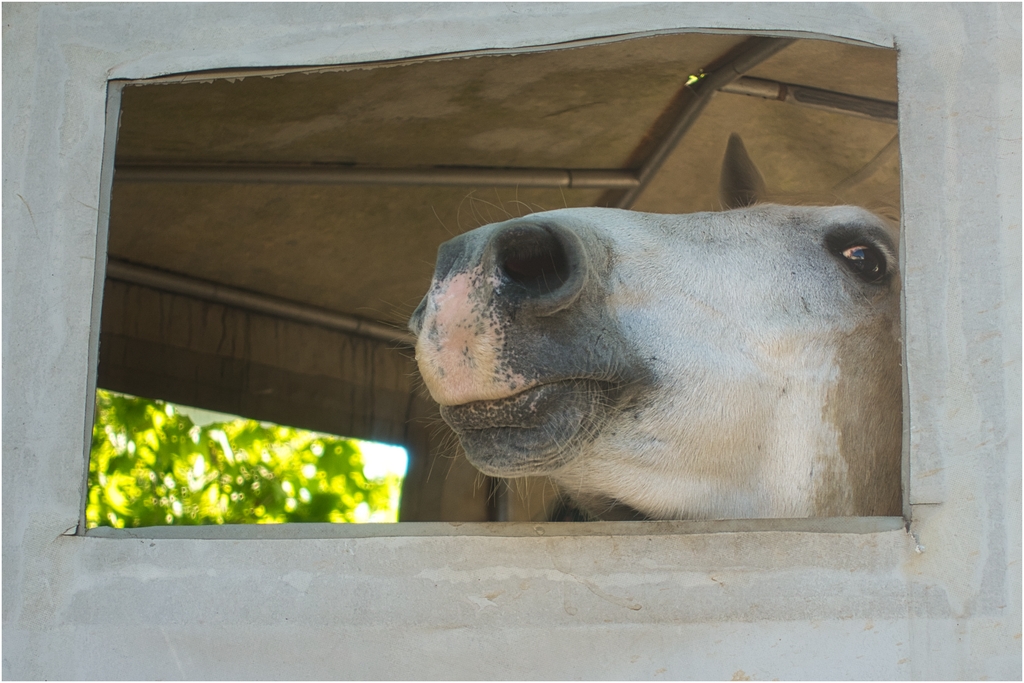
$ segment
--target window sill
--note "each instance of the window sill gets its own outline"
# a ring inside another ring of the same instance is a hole
[[[472,536],[495,537],[627,536],[648,536],[756,532],[782,532],[848,534],[867,534],[901,530],[906,527],[903,517],[837,517],[833,518],[713,520],[707,521],[640,521],[535,523],[531,522],[478,523],[428,522],[345,524],[317,523],[141,527],[129,529],[98,527],[87,530],[85,536],[90,538],[117,539],[274,540],[388,537],[425,537]]]

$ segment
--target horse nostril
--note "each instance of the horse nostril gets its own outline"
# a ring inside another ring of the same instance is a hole
[[[572,260],[564,245],[555,235],[541,227],[528,225],[511,228],[500,235],[497,247],[497,262],[500,270],[507,280],[523,288],[529,297],[543,297],[559,290],[570,280],[573,273]]]

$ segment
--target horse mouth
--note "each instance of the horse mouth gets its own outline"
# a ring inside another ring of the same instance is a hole
[[[508,477],[550,473],[565,465],[581,453],[581,447],[596,436],[595,416],[607,403],[611,387],[608,383],[587,379],[571,379],[542,384],[507,398],[441,407],[441,416],[457,434],[470,462],[487,475]]]

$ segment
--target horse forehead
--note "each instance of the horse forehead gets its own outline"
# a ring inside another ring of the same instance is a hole
[[[774,205],[759,205],[752,207],[728,211],[673,215],[639,214],[631,220],[627,217],[620,218],[622,225],[607,224],[598,229],[623,252],[643,241],[671,249],[673,245],[681,249],[731,248],[737,251],[752,250],[763,255],[773,251],[780,253],[801,252],[814,258],[818,257],[826,235],[838,227],[866,228],[869,233],[888,236],[883,241],[895,249],[895,226],[862,208],[849,206],[821,207],[798,207]]]
[[[831,218],[844,216],[851,220],[860,215],[871,215],[853,207],[816,207],[806,208],[775,205],[760,205],[753,207],[728,211],[673,214],[663,214],[594,207],[576,207],[540,212],[509,220],[495,226],[526,222],[553,222],[575,229],[612,235],[653,233],[659,235],[685,235],[694,229],[709,228],[728,232],[755,225],[765,226],[795,221],[812,222],[816,219],[826,222]]]
[[[814,260],[824,253],[820,248],[824,237],[832,228],[840,226],[868,226],[893,236],[893,226],[866,210],[853,206],[807,207],[762,204],[728,211],[681,214],[658,214],[594,207],[569,208],[537,213],[484,227],[462,237],[473,237],[476,243],[485,243],[492,233],[506,225],[520,223],[556,223],[573,230],[592,245],[606,248],[614,263],[628,264],[635,259],[651,261],[650,266],[689,253],[731,252],[734,258],[744,259],[744,252],[752,258],[787,260],[791,257]],[[672,268],[677,270],[683,262],[673,261]],[[689,267],[700,268],[699,263],[690,263]]]
[[[869,212],[855,207],[796,207],[761,205],[727,212],[674,215],[639,214],[634,218],[624,217],[620,225],[604,224],[598,230],[611,244],[613,272],[608,282],[612,304],[635,308],[640,316],[672,317],[686,311],[698,316],[701,311],[731,321],[739,313],[748,320],[761,319],[802,329],[826,321],[830,325],[843,318],[845,327],[877,312],[881,300],[867,310],[853,304],[865,296],[849,283],[835,258],[825,246],[826,235],[837,227],[859,226],[885,230],[889,226]],[[663,311],[649,310],[654,301],[681,303]]]
[[[594,222],[591,227],[596,235],[611,245],[615,255],[628,261],[631,255],[643,259],[672,259],[687,253],[702,253],[748,252],[764,256],[770,252],[789,252],[801,245],[816,244],[830,221],[824,216],[794,214],[783,207],[759,207],[758,210],[745,209],[725,212],[711,212],[675,215],[667,214],[636,214],[632,216],[612,216]]]

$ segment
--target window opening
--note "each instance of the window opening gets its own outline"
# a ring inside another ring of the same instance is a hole
[[[855,204],[899,218],[895,51],[838,43],[729,35],[677,34],[601,42],[565,49],[356,65],[215,77],[126,82],[121,93],[99,351],[99,388],[318,432],[402,445],[410,454],[398,519],[412,521],[546,520],[571,517],[545,479],[489,480],[469,465],[415,377],[407,320],[429,285],[438,244],[480,225],[546,209],[606,205],[664,214],[722,210],[717,190],[718,170],[731,133],[738,132],[767,179],[772,200],[785,203]]]

